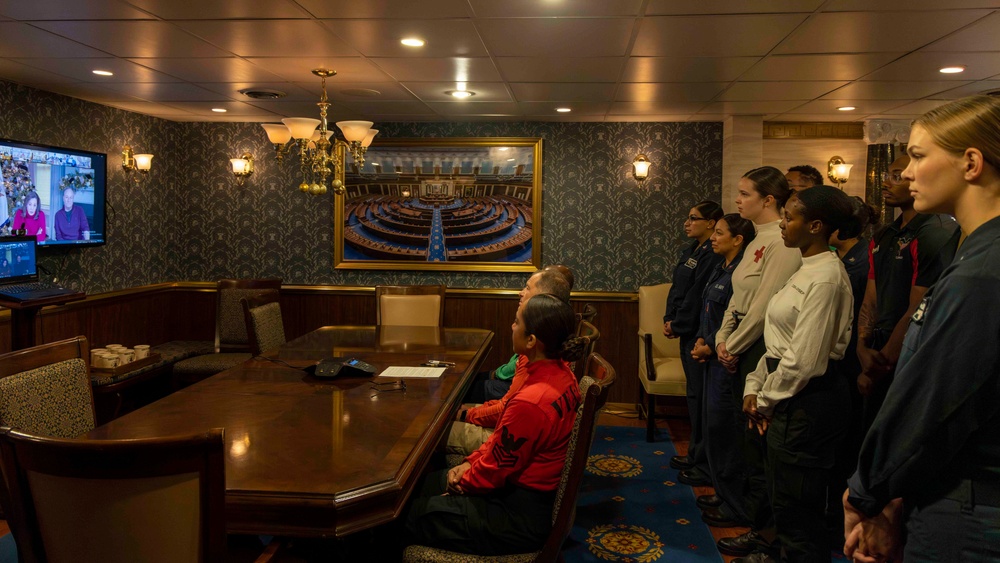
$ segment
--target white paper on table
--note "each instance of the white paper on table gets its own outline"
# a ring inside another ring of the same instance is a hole
[[[380,373],[378,377],[403,378],[438,378],[448,369],[444,367],[427,367],[405,366],[390,366]]]

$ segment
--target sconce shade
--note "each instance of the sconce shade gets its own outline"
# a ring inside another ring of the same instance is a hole
[[[830,180],[839,186],[848,181],[851,168],[853,167],[853,164],[849,164],[844,161],[842,157],[838,156],[833,156],[828,162],[828,170],[827,175]]]
[[[232,167],[233,173],[237,175],[244,174],[246,173],[247,161],[241,158],[234,158],[230,160]]]
[[[319,119],[305,118],[285,118],[281,121],[286,125],[290,132],[292,138],[299,139],[310,139],[314,131],[321,123]]]
[[[647,177],[651,163],[644,154],[639,154],[632,162],[633,168],[634,166],[633,174],[636,180],[640,182],[644,181]]]
[[[846,181],[849,177],[850,172],[853,165],[851,164],[839,164],[835,166],[835,172],[838,177]]]
[[[374,123],[369,121],[341,121],[336,123],[343,133],[346,140],[350,142],[360,142],[365,139],[369,131]]]
[[[141,171],[149,171],[151,167],[151,160],[154,155],[152,154],[135,154],[134,156],[137,169]]]
[[[288,142],[291,138],[291,132],[287,126],[283,124],[268,124],[266,123],[261,125],[266,132],[270,142],[273,144],[282,145]]]
[[[375,129],[369,129],[365,137],[361,142],[361,147],[369,147],[371,144],[374,138],[378,133],[379,131]]]

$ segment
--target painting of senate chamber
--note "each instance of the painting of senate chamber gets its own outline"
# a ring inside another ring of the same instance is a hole
[[[348,157],[345,182],[346,194],[337,200],[337,268],[496,271],[534,271],[540,264],[541,193],[540,176],[541,139],[449,139],[387,139],[369,148],[361,164]]]

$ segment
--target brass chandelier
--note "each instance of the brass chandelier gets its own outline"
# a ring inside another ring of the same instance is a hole
[[[328,180],[333,177],[329,185],[336,195],[344,194],[345,161],[346,151],[350,152],[359,170],[363,167],[365,154],[378,130],[372,129],[373,121],[341,121],[336,123],[346,140],[336,139],[328,129],[327,112],[329,105],[325,84],[327,78],[336,75],[336,71],[319,68],[311,72],[321,78],[322,96],[317,104],[320,109],[320,119],[304,118],[283,118],[282,124],[266,123],[262,125],[275,149],[277,162],[282,162],[285,155],[292,152],[292,147],[297,147],[302,181],[298,187],[300,191],[315,195],[325,194],[328,190]]]

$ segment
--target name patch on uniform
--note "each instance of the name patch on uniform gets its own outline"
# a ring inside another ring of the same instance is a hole
[[[697,260],[693,258],[689,258],[684,265],[690,269],[695,269],[697,266],[698,262]]]
[[[915,311],[911,318],[911,321],[916,324],[922,324],[922,321],[928,301],[928,299],[926,298],[921,301],[918,307]]]

